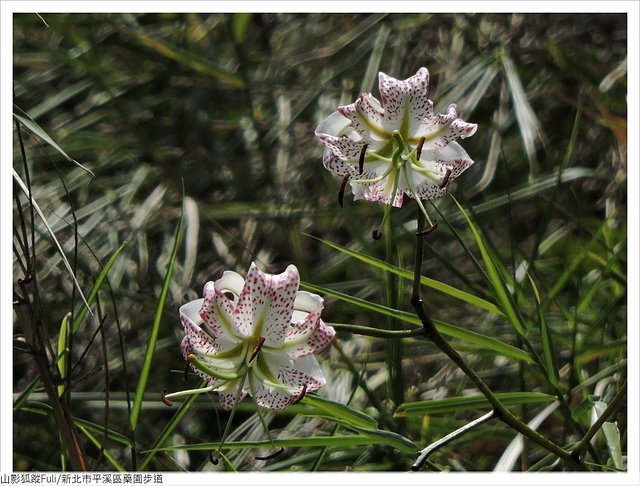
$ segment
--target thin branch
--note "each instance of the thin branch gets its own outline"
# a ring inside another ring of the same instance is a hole
[[[516,417],[499,401],[495,395],[474,370],[468,366],[457,352],[439,332],[433,323],[423,303],[420,293],[420,270],[422,263],[422,256],[421,252],[423,244],[419,235],[416,240],[416,262],[414,272],[414,278],[413,293],[411,301],[423,325],[423,334],[436,345],[464,372],[491,404],[497,417],[506,424],[518,432],[529,438],[540,446],[562,458],[565,462],[580,470],[588,470],[587,466],[579,459],[525,424]],[[417,234],[422,230],[425,222],[424,216],[418,210],[418,221]]]

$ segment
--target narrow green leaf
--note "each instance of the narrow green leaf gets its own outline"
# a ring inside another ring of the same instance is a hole
[[[192,52],[187,51],[168,42],[151,36],[137,29],[131,29],[129,32],[143,45],[160,55],[177,62],[191,69],[196,72],[209,76],[231,86],[238,88],[244,88],[244,80],[208,59]]]
[[[535,297],[538,316],[538,320],[540,327],[541,342],[542,346],[545,369],[546,369],[547,378],[552,385],[557,385],[559,381],[559,374],[553,343],[553,338],[544,313],[541,308],[541,299],[536,285],[531,276],[527,272],[527,276],[531,285]]]
[[[528,333],[521,316],[514,303],[513,298],[509,292],[503,278],[491,256],[491,254],[484,243],[483,239],[478,230],[472,222],[466,212],[455,198],[451,197],[464,217],[473,235],[486,267],[489,280],[495,297],[507,318],[517,332],[522,336],[526,336]]]
[[[148,452],[138,467],[138,471],[144,471],[155,455],[169,437],[180,422],[189,410],[191,406],[197,398],[199,394],[193,394],[186,400],[180,406],[170,420],[165,426]],[[202,381],[197,388],[202,388],[206,382]]]
[[[172,252],[169,260],[160,295],[156,309],[155,316],[148,342],[145,357],[140,375],[132,408],[130,418],[132,429],[136,429],[147,383],[156,346],[160,325],[164,311],[164,307],[168,296],[173,270],[183,232],[183,216],[181,212],[179,222],[176,230]]]
[[[621,470],[625,469],[623,460],[620,437],[620,433],[616,424],[611,422],[606,422],[602,425],[602,429],[609,452],[611,458],[615,467]]]
[[[416,453],[416,446],[410,447],[405,443],[400,444],[395,438],[390,440],[388,436],[381,434],[375,435],[370,432],[366,435],[364,434],[350,435],[339,435],[323,437],[304,437],[254,441],[226,442],[222,445],[222,449],[244,449],[264,447],[282,447],[286,448],[307,447],[343,447],[365,445],[383,444],[392,446],[409,453]],[[220,445],[219,441],[218,442],[203,443],[174,446],[158,449],[161,451],[168,451],[185,450],[192,451],[196,450],[203,451],[207,451],[216,450]]]
[[[548,293],[543,308],[547,308],[568,282],[573,274],[578,268],[580,264],[587,256],[600,237],[607,226],[608,222],[604,221],[596,233],[583,249],[573,259],[566,268],[566,270],[561,274],[552,288]]]
[[[82,426],[95,433],[128,447],[132,446],[130,439],[122,434],[114,430],[78,417],[73,417],[74,423],[79,426]],[[49,416],[53,415],[52,407],[47,404],[39,402],[32,402],[22,408],[21,411],[40,415]]]
[[[72,162],[90,175],[93,180],[95,174],[67,154],[47,133],[44,129],[31,118],[28,114],[14,104],[14,110],[13,117],[17,120],[31,132],[43,140],[61,154],[68,161]]]
[[[469,344],[473,344],[484,348],[506,357],[527,362],[534,362],[529,354],[521,349],[515,347],[496,339],[437,320],[434,321],[435,326],[442,334],[462,340]],[[300,287],[309,291],[326,295],[349,303],[372,312],[387,316],[391,316],[419,327],[422,325],[417,315],[404,311],[392,309],[381,305],[373,303],[326,288],[304,282],[300,282]]]
[[[493,304],[481,298],[465,292],[447,284],[421,275],[420,280],[421,284],[479,308],[483,309],[498,315],[504,315],[500,309]],[[397,267],[376,258],[323,239],[311,235],[307,235],[328,246],[350,256],[382,270],[393,273],[408,280],[413,280],[414,277],[413,272]]]
[[[87,301],[88,305],[87,308],[83,307],[75,318],[71,327],[73,332],[76,332],[80,327],[85,318],[89,308],[94,302],[100,289],[108,274],[120,254],[128,242],[130,240],[126,240],[111,256],[106,265],[102,269],[88,296]]]
[[[67,373],[67,356],[69,344],[69,333],[71,313],[67,313],[64,317],[61,323],[58,339],[57,358],[57,366],[60,374],[61,382],[65,384]],[[63,384],[57,386],[58,392],[58,396],[60,396],[64,393],[65,385]]]
[[[96,447],[113,466],[117,471],[122,472],[126,472],[126,470],[109,452],[93,434],[89,430],[89,429],[82,425],[78,425],[79,430],[83,432],[87,437]]]
[[[455,397],[442,399],[408,403],[404,403],[397,408],[395,415],[396,417],[445,413],[456,412],[466,410],[473,410],[491,408],[490,402],[482,395],[471,396]],[[501,403],[506,406],[512,406],[522,404],[537,404],[550,402],[556,399],[554,396],[543,393],[535,392],[508,392],[506,393],[497,393],[496,396]]]
[[[235,40],[241,44],[244,40],[245,36],[251,21],[253,14],[251,13],[244,12],[242,13],[234,13],[232,17],[232,28]]]
[[[70,276],[82,300],[86,307],[86,311],[90,312],[90,307],[70,264],[63,249],[40,207],[31,193],[14,168],[13,170],[13,177],[23,192],[30,200],[32,206],[45,226],[53,241],[61,257],[66,269]]]
[[[360,428],[360,427],[349,426],[347,427],[361,434],[369,436],[376,439],[381,443],[385,444],[399,450],[411,453],[415,453],[418,449],[415,443],[403,436],[394,432],[385,430],[376,430]]]
[[[305,395],[300,403],[312,406],[326,413],[331,417],[339,419],[345,423],[364,429],[377,429],[378,425],[377,421],[368,415],[360,411],[354,409],[344,404],[314,395]]]

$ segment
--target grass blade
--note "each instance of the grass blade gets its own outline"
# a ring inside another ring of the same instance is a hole
[[[350,425],[369,430],[378,428],[378,424],[376,420],[364,413],[354,409],[344,404],[323,398],[316,395],[305,395],[301,403],[312,406],[328,414],[329,418],[334,417],[342,423],[350,424]]]
[[[171,419],[165,426],[151,448],[145,456],[138,468],[138,471],[144,471],[155,455],[189,410],[191,406],[198,397],[197,393],[188,397],[188,399],[183,402]],[[200,388],[204,386],[204,382],[201,382],[197,388]]]
[[[183,231],[183,218],[181,213],[177,229],[176,230],[172,252],[168,264],[156,310],[154,319],[140,376],[131,412],[130,420],[133,431],[136,429],[147,383],[158,337],[159,329],[170,287],[171,279]]]
[[[479,308],[493,313],[499,315],[504,315],[502,311],[496,306],[490,302],[444,283],[421,275],[420,280],[421,284]],[[307,235],[320,242],[347,255],[357,259],[382,270],[393,273],[408,280],[413,280],[414,277],[413,272],[397,267],[376,258],[323,239],[311,235]]]
[[[90,441],[101,451],[104,456],[114,467],[117,471],[122,472],[126,472],[126,470],[109,452],[93,434],[86,427],[82,425],[78,425],[79,430],[83,432]]]
[[[541,308],[541,302],[538,290],[531,276],[527,274],[535,297],[540,329],[541,342],[543,351],[544,363],[548,381],[555,386],[558,384],[560,378],[553,343],[552,336],[544,313]]]
[[[71,314],[67,313],[64,317],[61,323],[58,339],[57,360],[57,364],[60,375],[60,379],[62,384],[57,387],[59,397],[64,393],[67,374],[67,367],[69,347],[69,340],[70,320]]]
[[[506,357],[527,362],[534,362],[527,352],[496,339],[434,319],[434,323],[436,327],[442,334],[459,339],[467,343],[474,344]],[[326,288],[303,282],[301,282],[300,287],[306,290],[330,296],[340,300],[357,306],[372,312],[387,316],[391,316],[419,327],[423,325],[416,315],[409,312],[393,309]]]
[[[322,437],[304,437],[280,439],[232,442],[226,442],[222,445],[222,449],[244,449],[266,447],[275,448],[282,447],[286,448],[311,447],[340,447],[383,444],[391,446],[408,453],[415,453],[418,449],[413,444],[413,448],[403,441],[401,443],[395,437],[391,438],[383,431],[368,431],[368,434],[341,435]],[[164,448],[160,449],[162,451],[174,451],[178,450],[197,451],[206,451],[215,450],[221,446],[219,442],[189,444]],[[373,434],[370,432],[383,432],[379,434]]]
[[[72,162],[90,175],[93,180],[95,174],[67,154],[47,133],[42,127],[38,124],[26,113],[18,107],[14,105],[13,117],[30,131],[55,149],[68,161]]]
[[[93,305],[98,293],[110,270],[116,261],[118,257],[128,242],[128,240],[121,244],[121,245],[112,255],[105,266],[103,267],[90,292],[87,301],[89,306]],[[85,308],[82,308],[74,320],[72,326],[72,331],[75,332],[79,329],[86,316],[89,307]]]
[[[405,403],[398,407],[395,413],[395,417],[406,416],[437,414],[491,408],[490,402],[482,395],[467,396],[447,398],[409,403]],[[528,405],[546,403],[557,399],[552,395],[536,392],[507,392],[505,393],[496,393],[496,396],[503,405],[510,406],[524,404]]]
[[[41,209],[20,177],[14,168],[13,173],[14,179],[28,198],[51,236],[54,243],[60,255],[67,270],[73,281],[75,286],[79,293],[86,307],[86,309],[93,318],[93,314],[72,269],[70,264],[63,250],[52,229],[48,223]]]
[[[464,217],[473,235],[487,270],[487,274],[495,297],[507,318],[517,332],[522,336],[526,336],[528,333],[522,318],[517,308],[502,276],[479,232],[467,214],[455,197],[451,197]]]

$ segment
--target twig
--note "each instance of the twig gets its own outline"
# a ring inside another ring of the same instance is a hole
[[[420,278],[421,274],[423,242],[421,237],[416,237],[416,259],[415,263],[413,293],[411,301],[424,327],[423,333],[448,356],[465,374],[477,387],[490,403],[497,417],[512,428],[561,458],[567,463],[580,470],[589,470],[585,464],[570,453],[529,427],[512,414],[497,398],[491,390],[484,382],[464,361],[439,332],[436,328],[426,310],[420,294]],[[421,211],[418,211],[418,223],[417,232],[420,232],[425,223],[425,218]]]

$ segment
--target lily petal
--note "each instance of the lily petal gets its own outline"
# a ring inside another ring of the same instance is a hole
[[[328,345],[335,335],[335,331],[333,327],[326,325],[320,318],[321,310],[317,310],[308,314],[306,318],[292,326],[286,338],[282,349],[293,359],[320,352]]]
[[[265,380],[254,374],[250,375],[252,395],[259,405],[275,410],[281,410],[299,398],[300,393],[305,387],[307,392],[315,391],[326,384],[326,380],[314,356],[308,356],[294,360],[290,360],[282,353],[266,351],[264,361],[268,365],[270,374],[275,377],[274,381]]]
[[[411,133],[427,119],[431,117],[433,105],[429,98],[429,74],[427,69],[423,67],[417,71],[415,75],[405,80],[399,80],[391,77],[380,71],[379,76],[379,88],[384,108],[384,115],[383,122],[385,130],[389,133],[400,129],[405,120],[405,110],[408,110],[406,120],[409,124],[408,131]]]

